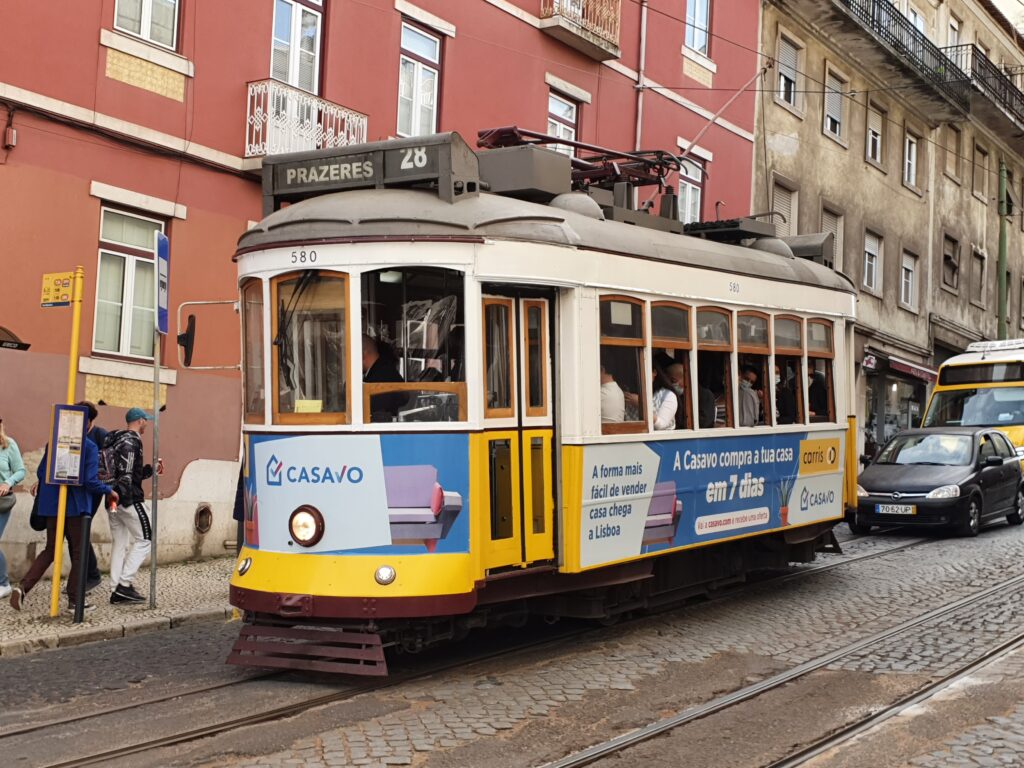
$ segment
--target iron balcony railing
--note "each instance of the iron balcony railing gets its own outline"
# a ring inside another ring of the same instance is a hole
[[[1024,127],[1024,93],[1016,86],[1011,77],[991,61],[979,47],[973,44],[962,44],[957,46],[951,46],[943,49],[947,56],[954,61],[959,68],[968,75],[977,89],[994,102],[1019,125]]]
[[[620,19],[620,0],[541,0],[541,18],[546,19],[559,16],[577,25],[596,36],[617,46],[619,41]]]
[[[366,142],[367,128],[367,116],[275,80],[249,82],[247,102],[246,157],[255,157],[306,150],[331,148]]]
[[[965,112],[969,110],[969,84],[963,71],[937,46],[920,31],[888,0],[833,0],[890,49],[954,105]]]

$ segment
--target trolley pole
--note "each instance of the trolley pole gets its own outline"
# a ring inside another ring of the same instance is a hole
[[[1007,293],[1008,289],[1006,277],[1008,253],[1008,233],[1007,220],[1008,216],[1007,193],[1007,169],[1004,161],[1000,159],[999,172],[998,203],[999,227],[998,278],[998,340],[1007,339]]]
[[[77,376],[82,295],[84,279],[84,267],[77,266],[73,276],[71,301],[72,311],[72,324],[69,357],[69,366],[66,396],[66,403],[71,404],[75,401],[76,382]],[[59,488],[51,593],[50,616],[55,618],[59,613],[59,602],[64,543],[64,533],[66,520],[67,486],[62,484]],[[56,450],[56,445],[51,445],[49,449],[51,453]]]

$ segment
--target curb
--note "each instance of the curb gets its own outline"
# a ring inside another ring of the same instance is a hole
[[[5,641],[0,641],[0,659],[31,654],[40,651],[58,648],[65,648],[94,642],[134,636],[191,624],[215,620],[234,620],[234,610],[230,605],[223,608],[205,609],[189,612],[178,612],[166,615],[146,617],[133,621],[118,624],[92,627],[86,626],[72,626],[38,636]]]

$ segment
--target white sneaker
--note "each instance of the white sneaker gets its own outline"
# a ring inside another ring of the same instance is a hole
[[[12,592],[12,588],[9,584],[7,585],[0,586],[0,599],[7,598]]]

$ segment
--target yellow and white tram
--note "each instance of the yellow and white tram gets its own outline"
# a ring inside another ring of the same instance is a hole
[[[677,221],[628,207],[629,187],[602,174],[629,164],[592,158],[571,173],[567,156],[529,145],[474,152],[454,133],[266,159],[264,185],[267,217],[240,239],[238,250],[244,361],[245,539],[231,583],[231,604],[245,611],[246,621],[231,662],[384,675],[384,648],[415,650],[489,622],[521,620],[530,614],[606,619],[735,580],[751,569],[813,559],[851,499],[851,357],[855,290],[842,275],[793,253],[760,226],[751,248],[682,235]]]

